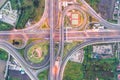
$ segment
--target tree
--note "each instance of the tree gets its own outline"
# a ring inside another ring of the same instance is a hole
[[[39,0],[35,0],[33,1],[34,7],[38,8],[39,6]]]

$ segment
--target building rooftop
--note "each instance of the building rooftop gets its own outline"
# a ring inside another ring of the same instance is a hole
[[[94,53],[103,54],[113,54],[112,51],[112,45],[97,45],[93,46],[93,51]]]
[[[113,52],[112,45],[110,44],[106,45],[94,45],[93,48],[93,52],[92,57],[95,58],[101,58],[99,59],[104,58],[109,58],[113,57]]]
[[[120,65],[117,66],[117,71],[120,71]]]
[[[70,60],[74,62],[82,63],[84,59],[84,53],[83,49],[77,52],[75,52],[75,54],[71,56]]]

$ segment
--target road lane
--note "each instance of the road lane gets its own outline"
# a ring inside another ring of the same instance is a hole
[[[81,44],[77,46],[67,54],[67,55],[63,60],[62,65],[60,67],[59,75],[58,80],[63,80],[63,76],[65,68],[66,65],[70,58],[74,53],[80,49],[84,48],[86,46],[90,45],[103,43],[107,43],[120,42],[120,38],[98,38],[100,39],[95,39],[88,41],[84,42]]]
[[[24,60],[16,50],[10,45],[6,42],[4,41],[0,41],[0,48],[4,49],[6,51],[17,61],[27,74],[32,80],[39,80],[35,74],[34,76],[34,73],[30,70],[31,69],[26,66],[28,65],[26,65]]]

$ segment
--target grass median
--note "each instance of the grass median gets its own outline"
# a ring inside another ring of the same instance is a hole
[[[40,43],[34,45],[32,47],[30,47],[27,53],[28,58],[30,61],[34,63],[39,63],[43,61],[45,57],[48,54],[49,44],[48,42],[40,42]],[[38,51],[39,50],[39,52],[36,52],[36,50]],[[39,52],[40,52],[40,53]],[[39,53],[39,54],[38,54]]]

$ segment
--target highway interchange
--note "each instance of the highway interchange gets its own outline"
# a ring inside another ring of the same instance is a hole
[[[28,75],[31,79],[32,80],[39,80],[37,76],[38,74],[38,72],[40,72],[48,68],[49,68],[49,75],[48,80],[62,80],[65,67],[67,63],[70,58],[74,53],[76,51],[88,45],[94,44],[105,43],[120,42],[120,25],[116,24],[113,24],[108,22],[98,15],[84,0],[80,0],[83,5],[81,6],[77,4],[79,3],[74,3],[74,4],[67,7],[62,11],[58,9],[59,4],[58,2],[60,1],[56,0],[45,0],[45,8],[44,13],[40,21],[32,26],[21,30],[3,31],[0,32],[0,48],[1,48],[7,51],[12,57],[16,59],[23,68]],[[7,42],[10,38],[11,40],[11,36],[15,36],[12,38],[17,38],[24,39],[22,40],[26,42],[22,48],[26,46],[26,43],[29,39],[39,38],[43,38],[45,40],[49,40],[50,42],[50,56],[49,58],[50,64],[41,66],[33,66],[29,65],[16,49],[13,45],[8,42]],[[89,30],[79,31],[75,29],[70,29],[66,31],[64,29],[64,18],[69,10],[77,10],[84,14],[84,22],[82,26],[83,27],[88,24],[86,22],[87,20],[86,13],[88,13],[98,20],[100,24],[104,25],[108,30],[97,31]],[[65,41],[72,41],[70,40],[78,41],[82,40],[85,41],[81,44],[77,46],[69,53],[67,55],[65,58],[62,58],[64,49],[64,45]],[[40,30],[38,29],[40,25],[44,22],[46,18],[48,18],[48,22],[50,29],[51,30]],[[59,58],[60,56],[58,69],[57,73],[54,74],[55,61],[56,63],[58,56]],[[59,42],[59,48],[57,53],[55,56],[54,46],[55,42]],[[59,30],[54,29],[60,24],[59,29]],[[61,15],[60,18],[58,18],[58,15],[61,11]],[[35,72],[34,68],[35,69],[39,70]],[[32,71],[34,70],[34,72]]]

